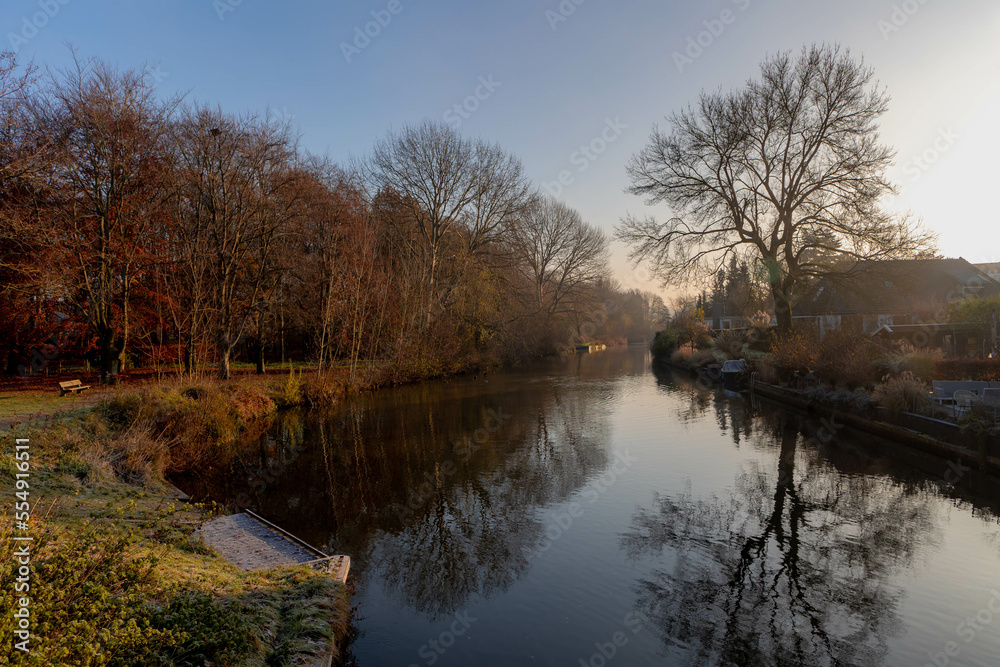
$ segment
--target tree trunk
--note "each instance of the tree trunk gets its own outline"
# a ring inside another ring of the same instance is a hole
[[[100,355],[100,366],[101,380],[102,384],[107,384],[113,381],[114,377],[118,374],[120,367],[120,360],[122,352],[120,346],[116,344],[116,339],[114,329],[109,327],[104,329],[103,326],[98,335],[100,343],[99,351]]]
[[[771,291],[774,304],[775,315],[777,322],[778,333],[786,333],[792,331],[792,310],[791,303],[786,291],[780,283],[771,283]]]
[[[230,337],[223,332],[219,337],[217,345],[219,358],[219,365],[218,370],[219,378],[223,380],[229,380],[231,376],[230,365],[230,358],[232,353],[233,345],[230,341]]]
[[[427,329],[429,330],[433,321],[434,317],[433,313],[436,283],[437,251],[436,245],[432,245],[431,252],[429,279],[429,291],[427,312],[426,321]]]
[[[257,316],[257,331],[255,351],[256,357],[256,375],[265,375],[265,365],[264,361],[265,347],[264,320],[264,316],[263,312],[259,312]]]
[[[265,375],[264,345],[264,341],[263,338],[259,336],[257,341],[256,350],[256,375]]]

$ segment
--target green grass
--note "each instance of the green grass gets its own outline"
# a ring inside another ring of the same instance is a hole
[[[0,397],[0,427],[7,426],[17,423],[24,423],[45,416],[56,415],[60,413],[80,414],[92,408],[100,398],[94,394],[89,394],[61,397],[55,392],[48,393],[38,392],[17,392]]]
[[[17,427],[15,436],[29,439],[31,448],[30,499],[36,503],[32,512],[32,589],[33,639],[30,655],[18,655],[18,665],[204,665],[292,665],[338,645],[348,632],[349,606],[346,587],[318,572],[302,566],[260,573],[242,572],[202,544],[194,531],[215,509],[174,503],[162,481],[161,441],[138,428],[108,421],[108,416],[124,417],[129,410],[181,410],[190,416],[183,386],[149,387],[145,392],[121,391],[101,410]],[[13,523],[9,515],[0,526],[0,579],[8,581],[15,576]],[[15,499],[13,439],[8,438],[0,455],[0,497]],[[242,405],[248,390],[221,387],[216,394],[208,390],[200,397],[220,409],[225,396]],[[15,595],[0,596],[0,616],[12,618]],[[0,625],[0,643],[13,645],[12,624]],[[6,650],[0,653],[0,665],[9,664]]]

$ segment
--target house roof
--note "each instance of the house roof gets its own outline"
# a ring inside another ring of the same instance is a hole
[[[1000,293],[1000,283],[964,259],[945,259],[892,260],[860,263],[849,273],[826,276],[816,283],[796,304],[792,311],[798,316],[845,315],[854,314],[904,314],[927,304],[952,302],[971,295],[991,296]]]
[[[995,263],[984,263],[974,264],[973,266],[987,274],[1000,274],[1000,261]]]

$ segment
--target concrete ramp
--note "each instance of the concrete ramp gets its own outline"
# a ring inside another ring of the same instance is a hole
[[[266,570],[284,566],[309,565],[327,572],[332,577],[345,584],[350,568],[350,558],[346,556],[329,556],[250,511],[214,519],[205,523],[199,531],[206,545],[216,550],[228,561],[246,571]]]

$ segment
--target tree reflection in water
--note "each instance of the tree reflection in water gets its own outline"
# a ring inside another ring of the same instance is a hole
[[[249,504],[308,542],[324,546],[329,553],[346,553],[352,556],[352,572],[362,579],[380,580],[383,590],[407,607],[436,619],[462,610],[474,596],[490,598],[506,589],[525,569],[547,526],[538,509],[566,500],[609,466],[609,407],[594,398],[603,388],[545,382],[526,387],[516,376],[495,376],[488,384],[460,381],[420,385],[363,395],[339,409],[306,413],[287,412],[264,439],[197,479],[184,481],[191,494],[232,501],[242,494]],[[496,414],[506,415],[502,425],[483,438],[484,428]],[[479,431],[481,443],[470,457],[461,454],[463,443],[475,440]],[[598,383],[607,369],[587,369]]]
[[[655,569],[637,585],[639,605],[671,650],[687,653],[688,664],[730,665],[877,665],[888,652],[888,640],[902,629],[897,607],[902,594],[893,577],[911,567],[920,547],[939,538],[939,517],[933,509],[933,489],[927,485],[902,483],[887,476],[845,473],[821,458],[817,444],[803,435],[798,418],[780,413],[750,417],[738,413],[729,402],[715,402],[721,424],[753,435],[748,440],[754,447],[777,451],[777,462],[771,470],[755,464],[745,465],[728,497],[695,497],[690,487],[675,496],[657,496],[650,508],[638,509],[620,543],[631,559],[654,561]],[[703,405],[707,397],[701,396],[691,405]]]
[[[537,547],[546,527],[536,510],[546,504],[563,501],[584,485],[589,476],[603,471],[610,461],[603,445],[607,437],[606,412],[584,401],[582,395],[571,394],[552,396],[550,401],[527,413],[521,413],[504,426],[506,446],[494,465],[476,465],[473,473],[454,480],[444,480],[434,488],[433,496],[397,531],[383,534],[372,542],[371,563],[386,590],[397,594],[407,606],[435,618],[459,612],[474,596],[490,598],[507,589],[527,568],[530,555]]]

